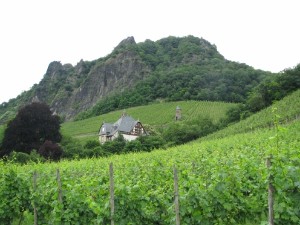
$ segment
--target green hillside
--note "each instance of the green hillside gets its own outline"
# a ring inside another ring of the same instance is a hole
[[[126,113],[136,119],[138,119],[145,125],[149,125],[155,127],[159,127],[174,122],[175,114],[175,110],[178,105],[182,110],[182,121],[187,121],[192,120],[199,117],[210,117],[215,122],[219,121],[220,119],[224,117],[227,110],[235,105],[234,103],[213,102],[205,101],[180,101],[176,102],[162,102],[144,106],[140,106],[126,109]],[[95,117],[79,121],[69,122],[63,123],[61,129],[63,135],[80,138],[98,137],[98,131],[103,122],[114,122],[118,120],[124,110],[120,110],[109,113]]]
[[[19,222],[20,212],[16,209],[21,208],[25,210],[25,221],[29,224],[33,224],[33,202],[37,207],[39,223],[51,223],[110,224],[110,193],[109,164],[113,162],[114,176],[114,224],[174,224],[176,216],[174,209],[174,175],[173,170],[175,165],[178,172],[179,212],[181,224],[203,224],[246,225],[267,224],[268,182],[268,175],[272,173],[275,190],[275,224],[300,224],[300,218],[299,204],[300,198],[300,150],[299,121],[295,121],[281,129],[262,129],[251,133],[237,134],[225,138],[192,143],[163,150],[158,150],[147,153],[133,153],[105,158],[70,161],[64,161],[57,163],[33,164],[22,166],[1,163],[2,172],[0,176],[1,185],[0,190],[0,221],[7,221],[9,216]],[[60,172],[63,197],[61,202],[57,200],[59,191],[57,179],[57,168]],[[32,188],[32,175],[35,170],[38,175],[36,192]],[[273,157],[271,170],[266,169],[265,160],[271,153]],[[11,183],[19,183],[10,187]]]
[[[4,135],[4,131],[6,127],[7,126],[1,125],[0,125],[0,145],[1,145]]]
[[[243,133],[248,132],[252,132],[260,128],[269,128],[274,126],[274,120],[276,115],[279,123],[283,124],[287,123],[300,119],[300,89],[287,96],[283,99],[279,101],[274,103],[272,106],[268,107],[238,123],[231,125],[228,127],[205,137],[200,140],[207,139],[214,139],[224,137],[235,134]]]
[[[23,92],[14,99],[0,104],[0,124],[4,124],[16,115],[19,108],[36,100],[47,103],[60,117],[66,121],[74,119],[83,119],[122,109],[149,104],[162,99],[169,101],[196,100],[202,100],[230,102],[245,102],[250,91],[268,77],[272,77],[276,74],[256,69],[248,65],[227,60],[218,51],[216,46],[201,38],[190,36],[183,37],[174,37],[170,36],[156,41],[147,40],[137,44],[132,36],[124,40],[108,55],[92,61],[80,61],[76,65],[64,64],[58,61],[50,62],[42,80],[38,84],[34,84],[30,90]]]

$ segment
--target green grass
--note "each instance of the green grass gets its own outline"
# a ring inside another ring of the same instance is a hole
[[[213,139],[225,137],[230,135],[248,132],[252,132],[257,129],[264,128],[268,127],[269,128],[273,127],[274,123],[274,119],[275,115],[279,116],[279,122],[282,124],[290,123],[291,121],[300,119],[300,89],[287,96],[283,99],[275,103],[271,106],[235,124],[231,125],[226,128],[200,139],[200,141],[207,139]]]
[[[185,121],[196,119],[198,117],[203,116],[207,116],[213,119],[214,123],[215,122],[224,117],[227,110],[235,105],[234,103],[215,102],[203,101],[180,101],[178,102],[167,102],[151,104],[152,105],[140,106],[126,109],[126,113],[131,116],[136,120],[140,120],[142,124],[146,125],[145,124],[153,126],[161,126],[170,123],[174,122],[176,105],[182,109],[182,120]],[[103,122],[109,122],[113,123],[119,119],[123,111],[124,110],[119,110],[95,117],[79,121],[69,122],[63,123],[61,129],[63,135],[84,139],[92,139],[98,136],[99,129]]]

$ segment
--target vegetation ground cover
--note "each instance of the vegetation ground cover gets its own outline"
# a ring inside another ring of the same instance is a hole
[[[0,125],[0,145],[3,139],[4,133],[5,128],[6,130],[6,126],[2,125]]]
[[[275,224],[300,224],[300,209],[299,205],[300,197],[300,138],[299,134],[300,122],[297,118],[299,114],[299,90],[279,102],[242,122],[235,124],[221,132],[228,134],[221,135],[163,150],[158,150],[147,153],[133,153],[113,156],[105,158],[84,159],[54,163],[44,163],[21,165],[0,161],[1,170],[0,175],[0,220],[7,224],[33,224],[33,206],[37,208],[39,221],[43,224],[109,224],[111,217],[110,213],[109,176],[108,170],[110,162],[114,164],[115,195],[115,212],[114,219],[117,224],[174,224],[175,219],[174,204],[173,167],[177,167],[179,179],[179,195],[181,224],[213,224],[267,224],[267,188],[271,174],[273,184],[275,188]],[[60,201],[59,184],[57,180],[57,168],[61,174],[62,196]],[[270,169],[266,169],[265,160],[272,155],[272,165]],[[34,189],[33,178],[33,173],[37,173],[37,185]]]
[[[273,175],[276,192],[275,203],[275,224],[300,224],[300,209],[298,203],[300,199],[300,157],[299,153],[300,139],[298,133],[300,129],[300,122],[296,121],[283,128],[273,129],[266,129],[250,133],[239,134],[217,140],[210,140],[199,143],[192,143],[164,150],[158,150],[148,153],[132,153],[125,155],[117,155],[107,158],[70,161],[64,161],[57,163],[36,164],[21,166],[14,164],[1,164],[1,192],[0,215],[1,221],[7,221],[11,218],[18,220],[24,210],[28,223],[32,225],[32,206],[33,202],[38,208],[39,220],[47,224],[107,224],[110,220],[109,195],[109,179],[108,170],[110,162],[114,164],[115,194],[115,223],[120,224],[153,224],[174,224],[175,216],[174,210],[173,169],[174,165],[178,169],[180,210],[181,224],[216,224],[266,224],[267,204],[267,183],[269,172]],[[60,168],[63,194],[63,203],[58,202],[58,185],[56,181],[56,171]],[[265,158],[271,154],[273,155],[273,165],[270,171],[266,169]],[[37,185],[37,191],[33,191],[32,175],[35,170],[38,174]]]
[[[274,122],[274,114],[280,115],[279,122],[284,123],[288,123],[294,120],[300,119],[300,89],[287,96],[280,101],[276,102],[271,106],[243,120],[236,124],[232,124],[226,128],[209,135],[200,140],[207,139],[214,139],[231,135],[241,133],[248,132],[252,132],[260,128],[272,127]],[[277,112],[272,112],[275,108]]]
[[[182,121],[189,121],[197,118],[198,117],[204,117],[208,116],[215,122],[219,121],[222,118],[224,118],[227,110],[235,105],[234,103],[215,102],[203,101],[179,101],[177,102],[166,102],[151,104],[152,105],[140,106],[126,109],[126,113],[136,119],[139,119],[143,124],[147,124],[152,126],[157,127],[168,124],[174,122],[175,114],[175,110],[178,105],[182,110]],[[102,122],[114,122],[118,120],[122,114],[123,110],[116,111],[105,114],[87,119],[79,121],[69,122],[63,123],[61,130],[63,135],[80,138],[91,138],[91,136],[97,137],[99,129],[101,126]]]

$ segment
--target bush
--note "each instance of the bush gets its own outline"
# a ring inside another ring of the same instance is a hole
[[[61,142],[61,144],[63,151],[62,157],[64,158],[73,159],[77,158],[82,156],[82,152],[84,148],[83,146],[77,139],[69,137],[63,136],[63,138]]]
[[[163,131],[162,135],[165,140],[170,146],[175,145],[183,144],[196,139],[207,135],[212,132],[216,131],[217,127],[212,121],[210,118],[198,118],[198,119],[190,121],[187,123],[177,123],[171,124],[168,128]]]
[[[63,151],[60,146],[56,143],[54,143],[51,141],[46,140],[42,146],[40,148],[38,152],[41,155],[46,159],[55,160],[59,160],[63,153]]]
[[[164,147],[166,143],[164,139],[162,137],[158,136],[153,136],[149,135],[151,136],[142,136],[137,139],[141,144],[142,150],[145,151],[150,151],[154,149],[162,148]]]
[[[22,152],[18,152],[14,151],[10,153],[8,157],[6,157],[6,160],[16,163],[25,164],[31,162],[36,162],[34,163],[41,162],[45,161],[45,159],[41,157],[41,155],[37,153],[37,151],[36,150],[32,150],[30,154],[24,153]]]
[[[45,158],[42,157],[36,150],[32,150],[30,154],[30,160],[33,162],[37,162],[35,163],[40,162],[44,162],[46,161]]]
[[[141,151],[143,150],[141,142],[137,140],[134,141],[128,142],[127,142],[124,148],[124,152],[136,152]]]
[[[98,146],[92,149],[84,149],[83,153],[83,157],[91,158],[94,157],[106,157],[111,155],[111,153],[106,151],[101,147],[103,146]]]
[[[102,147],[105,152],[108,152],[113,154],[117,153],[118,154],[123,152],[126,144],[126,142],[123,136],[121,135],[119,135],[116,139],[112,141],[108,141],[103,144]]]
[[[17,152],[13,151],[12,154],[11,152],[8,158],[8,160],[16,163],[25,164],[31,160],[30,155],[22,152]]]
[[[93,149],[99,146],[100,146],[100,145],[99,141],[95,140],[89,140],[85,143],[84,148],[89,149]]]

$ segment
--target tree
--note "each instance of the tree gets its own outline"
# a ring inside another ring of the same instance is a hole
[[[16,117],[8,123],[7,127],[4,133],[4,136],[0,153],[0,156],[6,155],[13,151],[19,152],[30,153],[34,149],[38,150],[45,141],[49,140],[53,142],[60,142],[62,137],[59,130],[60,128],[60,121],[59,116],[53,115],[48,105],[42,103],[34,102],[20,109]]]

